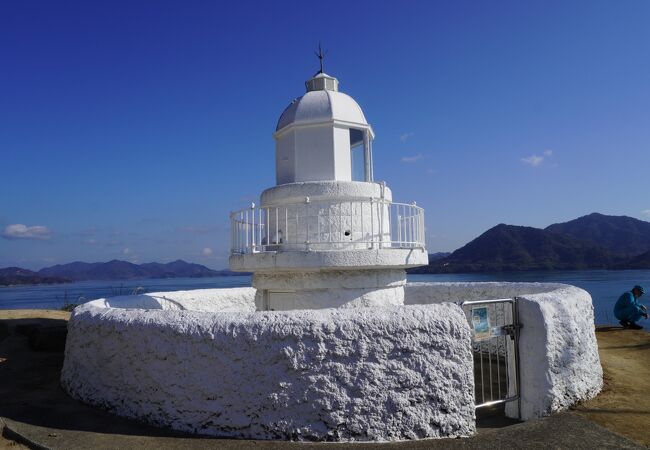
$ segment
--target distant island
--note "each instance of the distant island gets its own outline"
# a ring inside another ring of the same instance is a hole
[[[650,222],[624,216],[611,216],[597,213],[593,213],[568,222],[553,224],[543,229],[530,227],[500,224],[488,230],[464,246],[451,253],[431,253],[428,266],[409,269],[408,273],[463,273],[542,270],[623,269],[650,269]],[[102,263],[77,262],[45,268],[36,272],[16,267],[0,268],[0,285],[45,284],[92,280],[123,280],[128,279],[209,277],[216,276],[247,275],[226,270],[213,270],[199,264],[190,263],[180,260],[164,264],[160,263],[135,264],[117,260]]]
[[[593,213],[568,222],[553,224],[543,229],[529,227],[500,224],[488,230],[466,245],[450,254],[441,257],[441,254],[430,255],[429,266],[410,269],[408,273],[462,273],[541,270],[622,269],[650,269],[650,223],[626,216],[612,216]]]
[[[125,261],[114,260],[107,262],[90,263],[82,262],[76,262],[44,268],[37,272],[16,267],[0,268],[0,285],[45,284],[63,283],[76,281],[99,280],[103,281],[108,280],[143,279],[154,278],[196,278],[229,275],[247,275],[226,270],[215,271],[199,264],[190,263],[180,260],[164,264],[160,263],[153,263],[135,264]]]

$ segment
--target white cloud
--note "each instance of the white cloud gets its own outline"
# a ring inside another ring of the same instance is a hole
[[[648,217],[650,217],[650,209],[646,209],[641,211],[641,215]]]
[[[202,255],[208,257],[213,255],[213,250],[210,248],[208,247],[204,247],[202,251]]]
[[[521,158],[521,162],[526,165],[533,167],[539,167],[547,158],[551,158],[553,154],[553,151],[549,149],[550,150],[544,150],[541,155],[534,154],[524,158]]]
[[[406,142],[410,137],[414,136],[415,133],[413,132],[406,132],[408,133],[403,133],[400,137],[400,141],[402,142]]]
[[[539,166],[543,162],[544,158],[543,156],[533,155],[530,156],[525,158],[520,159],[524,164],[529,165],[533,167],[535,167]]]
[[[23,224],[13,224],[5,227],[4,231],[2,233],[2,237],[9,239],[24,239],[43,240],[47,240],[51,238],[51,232],[46,226],[33,226],[29,227]]]
[[[130,248],[127,247],[123,249],[122,252],[123,255],[128,255],[132,253],[130,252],[132,252]]]
[[[402,162],[407,163],[414,163],[421,159],[423,155],[421,154],[416,154],[418,155],[402,157],[401,160]]]
[[[92,239],[87,239],[85,242],[88,244],[92,245],[97,244],[97,241],[98,240],[90,238]]]

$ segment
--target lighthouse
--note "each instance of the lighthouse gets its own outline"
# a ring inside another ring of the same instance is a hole
[[[306,93],[289,104],[279,118],[274,135],[276,146],[276,185],[261,192],[259,204],[231,213],[231,252],[229,263],[232,271],[253,272],[252,283],[256,291],[256,309],[261,310],[313,309],[339,307],[402,305],[404,301],[405,269],[428,264],[425,242],[424,210],[415,203],[397,203],[392,201],[392,193],[386,183],[374,181],[372,145],[375,135],[361,108],[353,98],[339,91],[339,80],[322,71],[322,54],[321,70],[306,82]]]

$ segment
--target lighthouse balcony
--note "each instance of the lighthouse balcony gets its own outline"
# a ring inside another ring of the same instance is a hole
[[[395,203],[385,199],[325,200],[312,201],[307,197],[302,202],[275,206],[257,207],[253,204],[250,208],[231,213],[231,255],[246,255],[271,252],[317,252],[336,251],[425,249],[424,209],[414,204]]]

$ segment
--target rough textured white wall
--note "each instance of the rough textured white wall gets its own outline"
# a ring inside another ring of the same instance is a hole
[[[61,385],[76,398],[119,414],[177,430],[222,436],[263,439],[372,440],[392,440],[471,435],[474,431],[473,367],[468,324],[460,307],[450,304],[423,306],[245,313],[212,313],[178,310],[148,310],[105,308],[85,304],[74,311],[70,321]]]
[[[268,218],[264,218],[269,225],[260,236],[254,236],[259,243],[282,244],[281,251],[317,251],[363,249],[371,248],[369,242],[383,242],[387,243],[391,242],[390,212],[389,205],[369,202],[346,202],[341,199],[331,199],[331,202],[318,202],[304,203],[304,197],[302,203],[274,207],[268,210]]]
[[[321,309],[325,308],[398,306],[404,304],[404,293],[403,286],[406,282],[406,272],[400,269],[370,270],[326,271],[266,273],[255,273],[252,282],[257,290],[256,301],[257,310]]]
[[[522,387],[521,410],[522,419],[527,420],[547,415],[567,408],[581,400],[593,398],[599,393],[603,385],[603,374],[600,362],[595,334],[593,306],[591,296],[584,290],[571,286],[565,286],[550,292],[521,296],[519,302],[519,317],[523,327],[520,334],[520,378]],[[509,405],[506,411],[510,416],[516,416],[516,405]]]
[[[520,353],[521,419],[526,420],[540,417],[565,409],[581,400],[592,398],[602,389],[602,372],[595,333],[592,299],[587,292],[577,287],[556,283],[516,283],[490,282],[486,283],[408,283],[405,287],[405,304],[433,304],[448,301],[460,302],[465,301],[518,297],[519,320],[523,327],[520,331]],[[518,417],[517,402],[507,403],[506,411],[509,416]]]
[[[258,238],[262,243],[283,244],[282,250],[320,250],[367,249],[369,240],[380,240],[390,243],[390,209],[388,204],[371,203],[369,199],[379,199],[383,196],[388,201],[392,199],[390,189],[377,183],[342,181],[321,181],[284,184],[265,190],[261,195],[261,206],[269,207],[268,216],[263,218],[269,225],[264,234]],[[306,197],[310,199],[310,203],[305,202]]]

